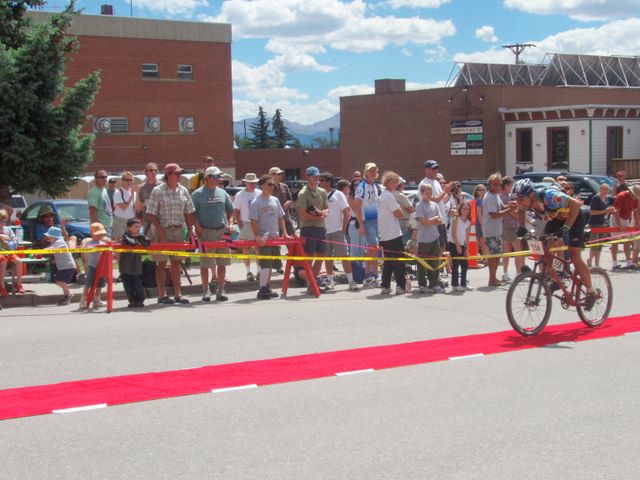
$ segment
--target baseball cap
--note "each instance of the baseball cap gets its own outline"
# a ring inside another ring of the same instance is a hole
[[[269,170],[269,174],[271,175],[283,173],[285,172],[278,167],[273,167]]]
[[[402,177],[400,175],[399,179],[398,184],[406,184],[406,180]]]
[[[177,163],[170,163],[166,165],[165,164],[164,171],[166,174],[174,173],[180,173],[184,172],[184,168],[183,170]]]
[[[370,170],[372,169],[376,169],[378,168],[376,164],[372,162],[368,162],[370,163],[365,164],[364,170],[365,172]]]
[[[309,176],[318,176],[320,175],[320,171],[317,167],[313,166],[311,166],[306,169],[306,175]]]
[[[63,237],[61,230],[59,227],[52,226],[46,231],[44,235],[51,238],[59,239]]]
[[[438,163],[434,160],[428,160],[424,163],[424,167],[426,168],[433,169],[439,169],[440,167]]]
[[[99,223],[100,222],[95,222],[90,225],[90,234],[93,235],[106,235],[107,233],[103,224]]]
[[[212,177],[221,178],[222,176],[222,172],[218,167],[212,166],[213,167],[208,167],[205,171],[205,177],[212,176]]]

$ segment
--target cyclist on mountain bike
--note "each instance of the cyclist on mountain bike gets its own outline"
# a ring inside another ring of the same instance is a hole
[[[595,299],[595,292],[592,286],[590,271],[581,256],[582,250],[585,246],[584,239],[585,220],[580,208],[580,202],[563,192],[557,186],[535,186],[530,179],[522,179],[513,184],[512,195],[517,201],[519,209],[520,228],[517,233],[519,237],[525,236],[528,231],[524,228],[526,211],[531,209],[550,218],[544,229],[544,234],[552,234],[564,239],[568,233],[568,250],[570,259],[588,292],[586,303],[592,306]]]

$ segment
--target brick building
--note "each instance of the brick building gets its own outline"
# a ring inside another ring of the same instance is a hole
[[[405,80],[376,80],[375,94],[341,98],[341,173],[345,175],[372,160],[383,170],[392,169],[412,180],[420,180],[424,176],[423,164],[426,159],[436,159],[449,179],[484,178],[494,170],[513,174],[517,171],[571,170],[602,174],[610,172],[612,158],[640,158],[640,89],[640,66],[637,59],[629,59],[628,65],[614,57],[603,57],[621,67],[602,69],[603,74],[594,80],[586,67],[581,71],[575,61],[596,62],[590,56],[554,56],[549,65],[529,66],[486,65],[464,66],[453,87],[405,92]],[[548,72],[569,70],[558,62],[571,61],[575,71],[586,72],[586,78],[553,76]],[[491,73],[491,67],[503,76]],[[519,77],[509,70],[514,69]]]
[[[101,70],[101,87],[83,131],[96,133],[94,162],[86,168],[90,172],[102,167],[113,173],[127,169],[140,172],[146,162],[153,161],[161,165],[175,161],[188,168],[200,168],[203,155],[212,155],[224,170],[234,174],[232,118],[231,57],[231,25],[222,24],[151,20],[103,15],[77,15],[70,32],[78,37],[79,48],[67,64],[66,75],[70,84],[96,70]],[[46,13],[30,12],[36,20],[44,18]]]

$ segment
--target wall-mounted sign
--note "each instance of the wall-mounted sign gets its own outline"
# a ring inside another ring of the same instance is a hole
[[[465,149],[451,149],[451,154],[452,156],[457,155],[465,155],[467,154],[467,150]]]
[[[483,149],[481,148],[477,149],[467,149],[467,155],[483,155]]]
[[[482,149],[483,147],[483,141],[468,141],[466,146],[467,146],[468,149]]]
[[[466,149],[467,147],[467,146],[466,142],[462,141],[460,142],[452,142],[450,143],[450,147],[452,150],[455,149]]]
[[[482,120],[452,120],[450,123],[451,128],[476,127],[481,127],[483,124]]]
[[[453,134],[475,134],[482,133],[483,129],[482,125],[477,127],[455,127],[451,128],[450,133]]]
[[[467,142],[476,141],[482,141],[483,139],[483,134],[468,134],[466,138]]]

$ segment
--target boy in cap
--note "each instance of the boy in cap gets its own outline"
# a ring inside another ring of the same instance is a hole
[[[67,252],[61,253],[54,253],[53,256],[56,267],[56,271],[54,275],[54,281],[63,291],[63,298],[56,303],[60,306],[71,304],[72,294],[68,286],[71,281],[76,270],[76,264],[71,253]],[[50,244],[46,249],[64,249],[68,248],[67,244],[64,239],[60,227],[52,226],[44,233],[44,240]]]

